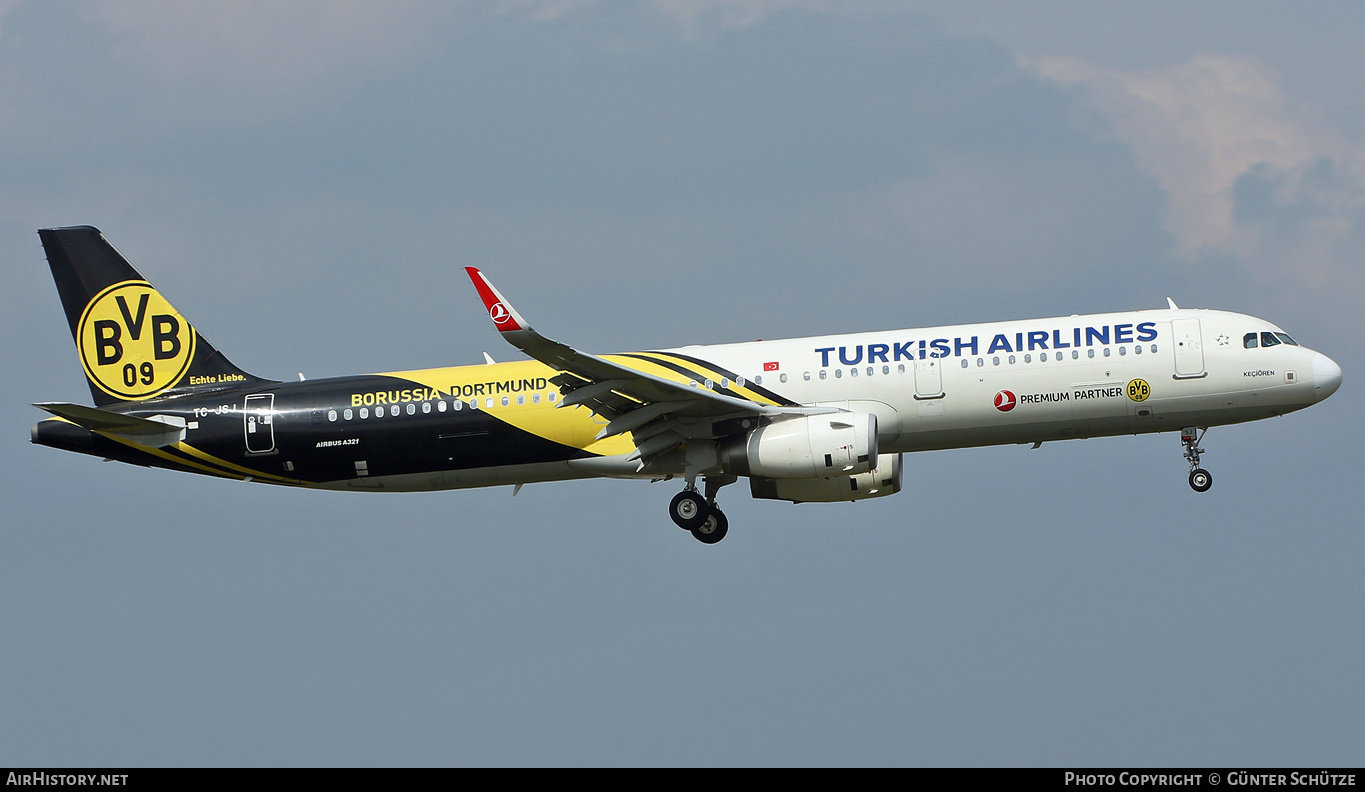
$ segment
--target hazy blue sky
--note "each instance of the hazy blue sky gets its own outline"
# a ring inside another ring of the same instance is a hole
[[[1365,262],[1365,6],[1358,3],[1154,2],[924,3],[733,0],[430,2],[0,0],[0,328],[4,335],[0,574],[0,765],[1357,765],[1365,742],[1365,546],[1359,513]],[[265,377],[328,376],[518,358],[494,333],[461,267],[481,266],[540,330],[594,352],[1164,306],[1232,309],[1267,318],[1343,365],[1344,387],[1305,413],[1208,433],[1209,494],[1192,494],[1174,434],[907,456],[906,492],[859,504],[798,506],[750,499],[743,485],[721,492],[732,529],[723,544],[707,548],[672,526],[664,511],[676,485],[601,481],[399,496],[295,491],[118,465],[28,444],[37,401],[90,399],[35,230],[92,223],[235,363]]]

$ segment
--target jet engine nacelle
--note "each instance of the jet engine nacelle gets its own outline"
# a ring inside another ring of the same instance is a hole
[[[766,425],[722,445],[720,454],[723,467],[728,473],[777,479],[818,479],[836,475],[845,477],[869,472],[875,465],[878,455],[877,420],[876,415],[866,412],[841,412],[793,418]]]
[[[750,477],[751,496],[758,499],[788,500],[795,503],[810,502],[845,502],[890,495],[899,492],[902,486],[902,460],[900,454],[878,455],[876,468],[863,474],[814,479],[788,480],[759,477]]]

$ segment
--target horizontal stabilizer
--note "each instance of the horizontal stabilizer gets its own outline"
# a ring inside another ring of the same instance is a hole
[[[157,420],[139,417],[76,404],[55,402],[33,404],[39,408],[91,431],[125,436],[139,443],[155,447],[170,445],[183,439],[186,427],[183,419],[170,416],[156,416]]]

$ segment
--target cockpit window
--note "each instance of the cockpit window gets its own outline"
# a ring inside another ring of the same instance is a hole
[[[1299,345],[1291,337],[1284,333],[1277,332],[1275,335],[1279,340],[1286,344],[1295,346]]]
[[[1248,349],[1253,349],[1258,347],[1258,335],[1254,332],[1245,334],[1244,339],[1244,347]]]
[[[1269,347],[1280,344],[1282,342],[1271,332],[1261,332],[1261,347]]]

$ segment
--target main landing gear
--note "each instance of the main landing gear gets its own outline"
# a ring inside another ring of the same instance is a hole
[[[689,483],[686,488],[672,499],[669,509],[670,518],[680,527],[691,532],[696,539],[707,544],[714,544],[722,540],[728,532],[728,519],[716,504],[715,497],[720,487],[737,480],[735,476],[705,478],[705,496],[698,492],[694,484]]]
[[[1213,479],[1211,474],[1200,467],[1200,454],[1206,451],[1198,446],[1208,428],[1201,430],[1196,427],[1186,427],[1181,430],[1181,441],[1185,449],[1184,457],[1190,464],[1189,483],[1194,491],[1202,493],[1210,489]]]

